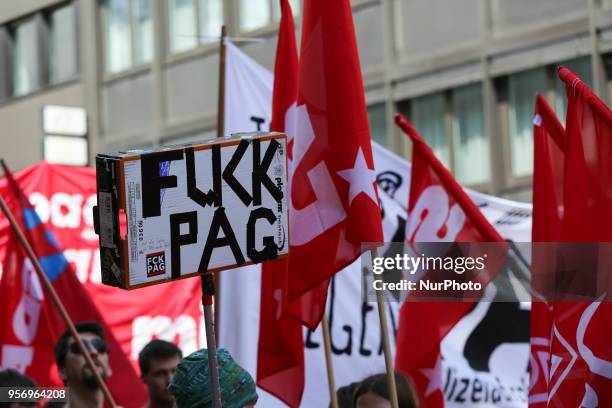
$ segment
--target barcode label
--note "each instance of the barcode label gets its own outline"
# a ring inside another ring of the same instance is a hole
[[[114,235],[113,218],[112,197],[112,193],[103,192],[99,191],[99,202],[100,232],[100,243],[102,247],[115,248]]]
[[[138,260],[137,238],[136,217],[136,191],[139,186],[134,182],[128,182],[128,214],[129,232],[130,258],[131,262],[137,262]]]

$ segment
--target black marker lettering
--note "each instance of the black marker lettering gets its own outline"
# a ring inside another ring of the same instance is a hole
[[[144,218],[160,216],[161,214],[160,190],[166,188],[172,188],[177,186],[177,180],[176,176],[161,176],[159,173],[159,167],[160,163],[167,161],[183,160],[183,152],[179,150],[168,151],[145,154],[141,156],[141,176],[143,181],[142,186],[143,198],[142,196],[143,214]]]
[[[219,207],[215,212],[206,241],[199,266],[198,272],[205,273],[208,269],[213,250],[220,247],[229,246],[238,265],[242,265],[245,261],[238,243],[236,239],[235,234],[226,216],[224,207]],[[218,237],[220,230],[223,230],[224,237]]]
[[[278,253],[278,251],[273,236],[267,236],[263,237],[264,248],[260,251],[257,250],[255,241],[256,235],[256,223],[258,219],[266,219],[272,226],[277,219],[272,210],[268,208],[261,207],[251,212],[247,225],[247,255],[252,261],[257,263],[276,258]]]
[[[172,278],[179,278],[181,275],[181,255],[180,250],[181,246],[197,243],[198,224],[197,226],[197,211],[189,212],[174,214],[170,215],[171,245],[171,274]],[[189,233],[182,235],[180,233],[180,225],[185,224],[186,222],[189,226]]]

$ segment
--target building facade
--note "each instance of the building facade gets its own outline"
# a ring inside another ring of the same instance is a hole
[[[230,36],[248,54],[268,69],[273,70],[279,12],[277,0],[18,0],[0,2],[0,154],[16,171],[45,158],[83,155],[91,161],[98,152],[196,140],[216,136],[220,26],[226,24]],[[562,64],[575,71],[607,102],[612,96],[612,0],[352,0],[352,5],[373,139],[408,158],[411,144],[393,125],[393,113],[404,112],[462,184],[487,192],[516,199],[529,200],[533,162],[532,120],[535,92],[543,92],[563,120],[566,103],[563,86],[556,76],[556,67]],[[70,135],[88,143],[84,154],[82,143],[51,133],[43,122],[43,107],[51,105],[82,107],[86,113],[86,135]],[[299,37],[301,0],[292,0]]]

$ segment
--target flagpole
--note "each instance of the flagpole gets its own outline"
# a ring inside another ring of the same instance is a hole
[[[335,381],[331,351],[331,343],[328,319],[327,318],[326,314],[323,314],[322,323],[325,356],[327,371],[328,383],[331,405],[332,408],[338,408],[338,401],[337,397]]]
[[[216,337],[218,336],[219,296],[219,280],[211,274],[205,274],[206,271],[201,271],[202,303],[204,311],[205,329],[207,344],[207,350],[209,362],[209,372],[213,397],[212,402],[214,408],[222,408],[217,355]],[[227,36],[227,30],[225,25],[221,26],[220,47],[219,83],[218,92],[217,137],[223,136],[224,130],[225,68],[225,59],[226,51],[225,40]],[[216,307],[212,306],[216,303]]]
[[[387,318],[382,291],[376,289],[376,297],[379,315],[379,319],[382,333],[385,362],[389,395],[392,408],[399,408],[396,384],[392,360]],[[374,248],[370,250],[372,260],[378,257],[378,248]]]
[[[223,136],[225,126],[224,125],[225,79],[226,53],[226,46],[225,41],[227,37],[227,29],[225,25],[222,25],[221,30],[220,44],[219,71],[218,98],[217,128],[217,136]]]
[[[219,71],[218,97],[217,116],[217,137],[223,136],[225,129],[224,123],[225,121],[224,115],[225,97],[225,78],[226,56],[226,46],[225,41],[227,38],[227,29],[225,25],[222,25],[221,30],[220,42]],[[220,279],[215,279],[215,291],[214,298],[216,306],[214,308],[214,334],[218,339],[219,333],[219,321],[220,307]]]
[[[92,359],[90,354],[81,339],[74,325],[60,299],[43,270],[38,259],[6,203],[1,194],[0,196],[0,207],[6,216],[20,243],[26,252],[37,274],[39,279],[50,295],[51,299],[54,304],[75,341],[88,366],[92,372],[106,399],[112,408],[117,406],[115,402]]]

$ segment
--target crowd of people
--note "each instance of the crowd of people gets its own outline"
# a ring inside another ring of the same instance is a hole
[[[147,388],[148,398],[145,408],[199,408],[212,407],[211,381],[208,369],[208,353],[206,349],[199,350],[184,358],[180,349],[173,343],[154,338],[139,353],[139,364],[141,379]],[[88,365],[72,335],[67,330],[57,341],[54,352],[59,375],[68,391],[66,402],[47,402],[44,408],[100,408],[104,406],[104,395],[93,372]],[[220,348],[217,355],[222,406],[232,408],[249,408],[255,406],[258,398],[255,382],[250,374],[236,363],[227,350]],[[340,388],[337,392],[339,408],[381,408],[390,406],[386,374],[377,374],[355,383]],[[106,380],[111,376],[112,370],[109,363],[108,348],[102,327],[96,322],[82,322],[75,325],[83,343],[87,348],[102,379]],[[37,386],[34,380],[13,369],[0,370],[0,387],[23,388]],[[411,386],[403,376],[395,374],[399,406],[403,408],[410,408],[418,406]],[[16,408],[37,406],[36,402],[0,402],[0,407]]]

